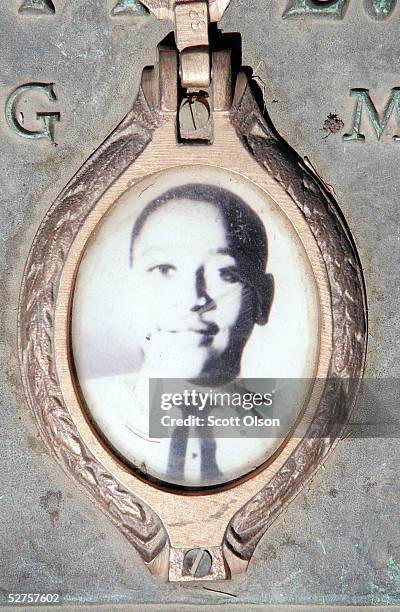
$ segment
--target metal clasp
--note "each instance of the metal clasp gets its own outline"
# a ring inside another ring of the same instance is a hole
[[[159,19],[173,19],[175,27],[176,50],[164,48],[160,56],[160,107],[163,112],[175,111],[177,115],[177,135],[180,143],[209,143],[213,142],[214,120],[214,112],[229,110],[232,92],[231,58],[229,50],[213,51],[210,46],[209,35],[209,23],[221,17],[230,0],[141,0]],[[149,99],[154,98],[154,92],[151,94],[153,78],[146,74],[143,83]]]
[[[175,35],[177,48],[179,52],[179,71],[182,87],[187,88],[209,88],[211,80],[211,67],[208,28],[209,22],[208,2],[204,0],[191,2],[177,2],[175,5]]]
[[[173,21],[175,25],[175,35],[177,48],[179,52],[179,69],[182,88],[206,88],[210,86],[211,78],[211,65],[209,45],[208,28],[210,22],[215,22],[220,20],[231,0],[141,0],[143,5],[159,19]]]

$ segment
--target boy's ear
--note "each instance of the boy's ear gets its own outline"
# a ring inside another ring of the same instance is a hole
[[[274,296],[274,278],[272,274],[263,274],[263,281],[258,286],[256,290],[255,322],[259,325],[265,325],[268,321]]]

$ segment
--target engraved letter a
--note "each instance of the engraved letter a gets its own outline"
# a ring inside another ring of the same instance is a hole
[[[381,115],[378,112],[371,98],[368,90],[362,89],[351,89],[350,95],[357,97],[356,106],[353,121],[352,132],[343,136],[343,141],[364,141],[365,137],[360,131],[360,127],[363,109],[365,104],[370,122],[379,141],[386,128],[389,120],[394,110],[397,112],[397,120],[400,121],[400,87],[392,89],[388,100]],[[392,140],[399,141],[400,136],[394,135]]]

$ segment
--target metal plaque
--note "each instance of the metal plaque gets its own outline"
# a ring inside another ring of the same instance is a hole
[[[47,1],[18,3],[4,11],[3,155],[4,163],[4,316],[5,484],[5,544],[15,535],[18,508],[21,537],[4,551],[5,604],[105,602],[106,562],[111,553],[124,570],[114,582],[112,602],[214,602],[216,597],[233,598],[234,603],[396,603],[396,511],[399,489],[388,466],[394,465],[398,396],[396,346],[399,258],[396,203],[396,150],[400,88],[390,70],[398,16],[396,2],[377,3],[284,1],[247,7],[239,1],[113,2],[81,6]],[[90,543],[92,582],[69,578]],[[379,543],[373,536],[374,515],[384,502],[386,509],[379,526],[387,531]],[[125,588],[126,572],[140,587],[133,598]],[[362,52],[362,61],[352,53],[354,43]]]

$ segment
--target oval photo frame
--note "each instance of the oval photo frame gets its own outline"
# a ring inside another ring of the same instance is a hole
[[[170,580],[191,580],[182,573],[182,552],[187,548],[206,547],[213,558],[212,570],[206,579],[223,579],[247,566],[259,540],[273,520],[322,463],[339,438],[354,402],[364,363],[366,346],[366,302],[361,270],[351,238],[330,195],[298,158],[273,133],[261,114],[246,78],[242,74],[238,80],[235,99],[230,113],[215,113],[215,140],[213,145],[196,150],[196,163],[222,168],[240,175],[264,189],[292,220],[298,218],[299,227],[306,227],[319,252],[311,265],[319,277],[320,300],[329,316],[324,319],[322,338],[326,343],[319,370],[327,382],[318,403],[308,419],[302,419],[302,435],[294,434],[272,460],[250,478],[232,487],[199,495],[181,495],[177,492],[163,491],[140,478],[117,458],[91,427],[79,398],[70,349],[70,317],[74,284],[85,245],[97,224],[121,193],[145,176],[173,167],[191,165],[185,149],[175,144],[175,113],[151,110],[142,90],[129,115],[78,173],[56,201],[44,220],[34,241],[25,270],[19,306],[19,338],[21,370],[25,390],[42,435],[58,461],[80,486],[84,487],[134,546],[153,572],[168,575]],[[207,516],[215,514],[215,503],[224,508],[217,517],[207,522]],[[202,519],[202,530],[194,530],[199,515]]]

